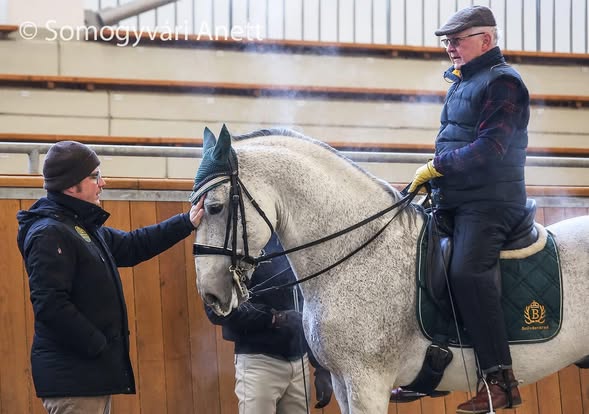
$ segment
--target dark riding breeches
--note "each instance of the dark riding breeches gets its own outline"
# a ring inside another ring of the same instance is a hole
[[[525,216],[525,208],[511,207],[500,204],[480,204],[476,203],[461,206],[447,212],[454,218],[453,251],[450,267],[450,277],[453,294],[465,327],[471,338],[482,370],[490,373],[501,366],[508,366],[512,364],[500,295],[493,278],[493,269],[498,261],[501,248],[510,232]]]

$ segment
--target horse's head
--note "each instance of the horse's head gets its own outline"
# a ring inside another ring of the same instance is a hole
[[[276,219],[275,209],[267,198],[253,199],[241,180],[239,174],[237,155],[231,144],[231,136],[224,125],[217,140],[207,127],[204,133],[203,158],[196,175],[190,201],[195,205],[201,197],[205,197],[204,204],[205,213],[196,234],[196,241],[194,248],[198,290],[205,304],[209,306],[219,315],[226,315],[248,298],[247,284],[250,279],[256,264],[255,259],[270,238]],[[248,184],[256,185],[255,179]]]

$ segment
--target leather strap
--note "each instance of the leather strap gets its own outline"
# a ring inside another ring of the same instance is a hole
[[[427,349],[422,367],[416,378],[408,385],[402,387],[403,389],[408,390],[415,391],[429,395],[435,390],[441,381],[446,367],[449,365],[453,358],[453,354],[446,344],[439,342],[434,341]]]

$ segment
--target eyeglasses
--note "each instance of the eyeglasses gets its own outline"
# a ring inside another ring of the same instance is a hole
[[[97,185],[99,184],[101,179],[102,179],[100,170],[98,171],[93,173],[88,176],[89,177],[95,180],[95,181]]]
[[[454,47],[459,47],[460,44],[462,40],[475,36],[486,34],[486,32],[478,32],[480,33],[476,33],[460,37],[450,38],[441,39],[440,41],[446,48],[450,45]]]

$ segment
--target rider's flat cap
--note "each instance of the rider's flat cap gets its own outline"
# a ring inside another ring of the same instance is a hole
[[[496,26],[496,22],[492,12],[488,7],[476,5],[462,9],[457,12],[452,16],[449,19],[442,27],[435,31],[435,35],[438,36],[449,35],[461,32],[472,27],[491,26]]]

